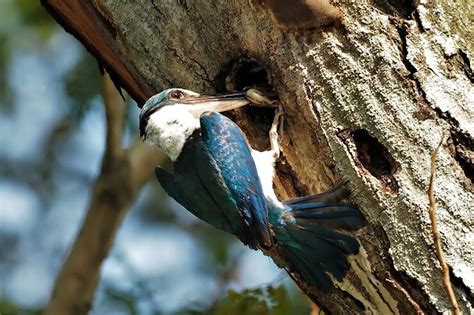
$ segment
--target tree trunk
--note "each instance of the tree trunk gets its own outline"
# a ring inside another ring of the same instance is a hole
[[[389,314],[432,313],[448,311],[451,307],[442,279],[442,272],[434,246],[428,207],[428,191],[431,153],[443,136],[447,139],[438,152],[434,189],[441,240],[457,299],[462,312],[472,312],[474,303],[473,222],[474,194],[474,99],[471,63],[473,29],[466,25],[472,17],[472,4],[463,0],[454,5],[445,0],[424,1],[413,11],[412,5],[388,0],[360,1],[339,0],[335,5],[343,12],[343,23],[337,26],[290,32],[280,25],[266,6],[256,1],[173,1],[91,0],[87,1],[43,0],[45,7],[65,28],[76,36],[127,91],[141,104],[153,93],[169,87],[181,87],[204,93],[238,90],[248,86],[272,88],[283,104],[285,113],[283,156],[277,166],[276,190],[281,198],[323,191],[344,180],[352,190],[352,198],[367,216],[367,226],[355,234],[362,244],[362,252],[351,260],[352,270],[333,292],[306,292],[327,312],[344,314],[366,312]],[[263,149],[268,145],[267,132],[272,119],[272,111],[267,109],[245,108],[230,114],[244,130],[255,148]]]

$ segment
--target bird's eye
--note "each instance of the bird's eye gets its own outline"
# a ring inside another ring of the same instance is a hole
[[[174,99],[180,99],[184,97],[184,94],[180,91],[173,91],[170,93],[170,97]]]

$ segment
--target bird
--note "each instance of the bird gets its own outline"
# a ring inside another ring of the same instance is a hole
[[[348,190],[340,186],[324,193],[279,201],[273,189],[274,165],[279,153],[277,127],[283,115],[279,106],[270,131],[271,150],[261,152],[251,148],[243,131],[231,120],[220,113],[250,104],[254,100],[267,99],[259,97],[255,90],[215,95],[204,95],[182,88],[171,88],[153,96],[142,107],[139,117],[140,136],[145,143],[166,153],[173,163],[174,171],[170,173],[159,166],[155,169],[156,177],[167,193],[195,216],[220,230],[234,235],[245,245],[254,250],[259,250],[271,257],[278,266],[285,269],[292,277],[297,276],[309,287],[327,291],[333,288],[333,279],[342,280],[349,268],[348,256],[358,254],[360,245],[355,238],[342,231],[355,231],[364,225],[364,217],[356,205],[339,202],[348,196]]]

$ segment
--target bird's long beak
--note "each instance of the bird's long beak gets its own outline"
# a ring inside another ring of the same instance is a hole
[[[192,105],[191,112],[197,117],[203,113],[207,111],[218,112],[222,112],[230,110],[244,106],[250,103],[249,102],[244,91],[239,93],[223,94],[214,96],[206,95],[191,96],[184,99],[180,100],[180,103]]]
[[[250,103],[245,92],[240,92],[238,93],[232,93],[216,95],[199,95],[199,94],[187,96],[174,101],[175,104],[168,104],[171,105],[189,105],[189,111],[197,118],[199,118],[201,114],[208,111],[219,112],[223,112],[244,106]],[[146,102],[140,114],[140,135],[142,138],[145,134],[145,130],[149,117],[160,108],[162,107],[151,98],[150,100]]]

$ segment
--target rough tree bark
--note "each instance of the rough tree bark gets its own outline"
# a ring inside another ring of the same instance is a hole
[[[176,86],[204,92],[235,90],[254,85],[273,89],[283,103],[286,117],[284,130],[286,137],[275,186],[281,197],[320,192],[343,180],[347,181],[353,193],[352,197],[368,218],[368,225],[356,234],[362,245],[361,253],[352,259],[352,270],[334,292],[312,292],[311,297],[326,311],[343,314],[364,312],[389,314],[406,313],[440,313],[450,308],[433,242],[428,211],[428,190],[431,152],[444,134],[448,138],[438,152],[437,177],[434,187],[442,245],[451,274],[451,280],[462,311],[468,313],[473,312],[474,299],[473,224],[474,192],[474,109],[473,76],[471,67],[473,30],[467,26],[473,15],[471,1],[459,1],[455,5],[446,0],[424,1],[413,11],[410,1],[375,0],[371,1],[333,1],[343,12],[343,26],[295,34],[286,32],[276,23],[267,9],[253,1],[223,1],[91,0],[87,1],[43,0],[43,4],[65,29],[73,33],[128,92],[141,104],[155,91]],[[262,150],[267,144],[266,133],[272,118],[271,110],[245,108],[231,114],[247,133],[253,146]]]

